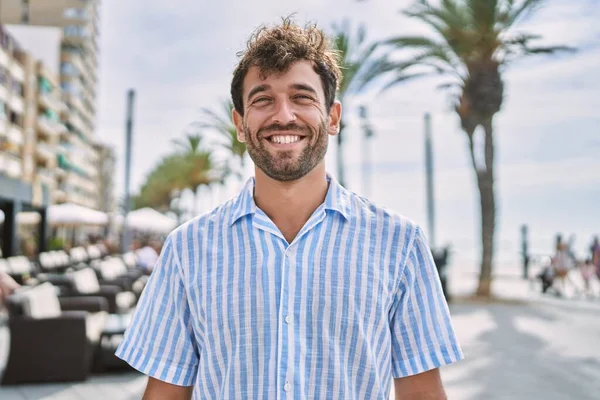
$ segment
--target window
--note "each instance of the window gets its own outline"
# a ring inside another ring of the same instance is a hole
[[[61,83],[61,87],[63,91],[63,92],[68,93],[75,96],[79,96],[79,87],[71,83],[66,82],[62,82],[64,83]]]
[[[61,64],[61,73],[70,76],[75,76],[79,75],[79,72],[72,63],[66,62]]]
[[[13,124],[21,127],[22,125],[21,121],[22,119],[20,115],[12,111],[10,111],[9,116],[9,121]]]
[[[88,36],[88,30],[83,27],[79,26],[67,26],[64,28],[64,32],[66,36],[77,36],[81,37]]]
[[[65,18],[78,19],[83,19],[87,18],[87,11],[81,8],[68,8],[64,10],[64,14],[63,14]]]

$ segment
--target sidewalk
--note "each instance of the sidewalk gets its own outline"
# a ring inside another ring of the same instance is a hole
[[[592,282],[592,288],[596,294],[596,298],[585,298],[579,295],[572,286],[568,286],[563,297],[558,297],[552,294],[541,294],[541,282],[533,277],[537,274],[537,270],[529,272],[530,280],[522,279],[522,272],[514,268],[495,273],[492,285],[492,294],[495,299],[501,302],[512,303],[542,303],[596,310],[600,310],[600,284],[597,280]],[[456,301],[461,302],[471,297],[476,291],[479,273],[473,269],[462,269],[450,267],[448,283],[450,293]],[[572,271],[569,276],[576,286],[581,289],[585,286],[578,271]]]
[[[540,294],[539,288],[520,278],[517,273],[507,273],[497,276],[493,285],[493,293],[499,301],[491,302],[466,301],[465,298],[474,293],[477,282],[477,272],[451,269],[448,283],[456,299],[450,307],[456,332],[466,357],[463,361],[442,369],[442,377],[450,399],[465,400],[559,400],[564,399],[593,400],[600,391],[600,347],[596,344],[600,333],[600,301],[557,298]],[[141,399],[147,377],[134,372],[115,375],[93,376],[85,382],[0,387],[0,400],[128,400]]]

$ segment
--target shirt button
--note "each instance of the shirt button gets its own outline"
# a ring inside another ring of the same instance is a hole
[[[285,318],[285,322],[288,324],[290,324],[292,320],[290,316],[286,316]]]
[[[287,392],[289,392],[291,389],[291,385],[288,383],[287,382],[284,386],[284,390]]]

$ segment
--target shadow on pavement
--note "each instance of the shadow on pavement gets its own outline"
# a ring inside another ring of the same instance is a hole
[[[496,327],[484,331],[463,345],[465,359],[452,367],[455,371],[446,382],[448,386],[460,389],[462,387],[471,389],[468,397],[460,397],[461,400],[475,399],[496,400],[540,399],[547,400],[571,399],[586,400],[598,399],[600,391],[600,361],[594,357],[566,357],[548,346],[552,343],[553,333],[548,331],[547,339],[519,329],[518,325],[525,323],[550,323],[555,325],[563,323],[560,316],[550,308],[494,304],[483,307],[471,304],[460,304],[451,306],[452,315],[457,319],[470,314],[486,310]],[[597,347],[599,343],[588,343],[587,345]]]

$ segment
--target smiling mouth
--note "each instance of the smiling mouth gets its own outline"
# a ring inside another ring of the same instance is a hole
[[[267,138],[267,139],[270,143],[281,144],[290,144],[298,142],[304,138],[304,137],[297,135],[274,135]]]

